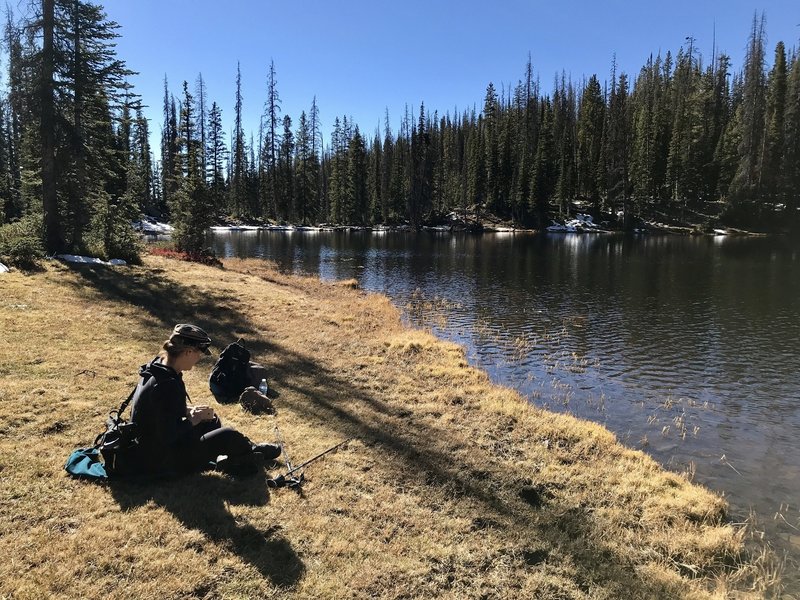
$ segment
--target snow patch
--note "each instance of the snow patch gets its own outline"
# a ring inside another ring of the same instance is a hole
[[[59,254],[54,257],[65,262],[74,263],[92,264],[113,265],[127,265],[126,261],[119,259],[112,259],[108,261],[104,261],[99,258],[68,254]]]
[[[546,228],[549,232],[563,232],[570,233],[592,231],[600,231],[599,227],[593,220],[593,216],[586,214],[577,214],[575,218],[567,221],[563,225],[553,220],[551,225]]]
[[[169,224],[160,222],[151,217],[145,217],[140,220],[133,222],[133,227],[142,233],[148,235],[168,235],[172,233],[174,228]]]

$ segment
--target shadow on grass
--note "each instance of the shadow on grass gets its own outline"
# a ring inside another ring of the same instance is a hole
[[[239,521],[228,511],[226,504],[250,506],[264,506],[269,500],[269,493],[263,473],[241,480],[234,480],[207,473],[198,473],[170,480],[144,481],[112,481],[110,485],[112,495],[123,510],[129,510],[152,502],[170,512],[186,527],[201,532],[210,540],[236,555],[254,567],[275,585],[282,587],[291,587],[299,581],[305,571],[304,565],[288,541],[280,533],[280,524],[263,530]],[[196,547],[196,552],[202,552],[202,548]]]
[[[141,309],[143,318],[151,322],[154,318],[156,323],[149,322],[145,325],[161,325],[163,330],[163,339],[167,339],[175,324],[189,322],[200,326],[216,341],[227,343],[235,331],[241,334],[255,333],[246,316],[235,306],[231,304],[229,297],[209,293],[190,286],[183,286],[170,279],[157,270],[145,272],[110,268],[102,265],[86,265],[78,263],[68,263],[67,267],[82,278],[84,282],[109,299],[126,302]]]
[[[540,562],[545,555],[537,544],[548,544],[576,566],[578,584],[585,592],[599,585],[612,590],[625,590],[629,597],[663,596],[665,590],[641,576],[625,556],[619,556],[597,541],[604,535],[597,531],[589,510],[578,510],[548,501],[531,501],[523,488],[530,483],[507,480],[501,464],[488,455],[479,469],[458,463],[441,443],[448,438],[448,431],[421,423],[407,407],[393,406],[369,391],[358,389],[340,375],[298,353],[265,339],[267,332],[259,332],[247,315],[227,297],[179,284],[158,271],[130,273],[120,270],[80,265],[71,267],[85,282],[106,297],[142,307],[167,333],[176,322],[189,321],[201,326],[215,339],[227,344],[234,332],[253,334],[245,341],[254,356],[269,354],[277,358],[271,362],[273,387],[293,390],[298,396],[291,409],[306,420],[321,423],[345,437],[357,438],[366,445],[380,448],[386,464],[397,470],[397,481],[416,485],[421,481],[443,488],[455,499],[461,498],[480,503],[482,516],[490,522],[493,516],[517,523],[516,530],[530,528],[530,538],[539,541],[530,548],[521,548],[521,560],[527,564]],[[123,506],[139,505],[151,499],[177,516],[188,527],[200,530],[258,567],[270,579],[288,586],[302,576],[303,567],[286,540],[275,535],[276,529],[261,533],[250,526],[239,527],[225,509],[221,496],[229,491],[215,478],[201,475],[170,484],[159,484],[156,489],[123,487],[114,494]],[[245,493],[264,502],[268,494],[249,490]]]
[[[386,464],[394,465],[399,488],[418,484],[442,487],[453,500],[464,499],[470,504],[480,503],[481,520],[492,517],[515,523],[513,535],[529,527],[532,533],[529,546],[520,549],[520,559],[530,566],[543,562],[548,553],[540,544],[556,549],[576,566],[575,577],[578,587],[587,594],[598,586],[624,591],[629,598],[670,597],[658,584],[640,576],[628,558],[617,554],[599,542],[591,509],[561,505],[545,488],[534,497],[529,481],[509,481],[501,464],[494,464],[492,456],[486,454],[478,467],[463,464],[435,446],[436,440],[447,439],[447,431],[420,423],[407,408],[392,406],[371,394],[355,388],[335,373],[302,357],[289,354],[284,350],[282,365],[274,380],[274,386],[292,390],[308,401],[292,407],[309,421],[323,423],[339,432],[342,438],[354,437],[366,445],[380,448]],[[311,385],[298,385],[297,381],[311,377]],[[328,390],[324,397],[319,394],[320,389]]]

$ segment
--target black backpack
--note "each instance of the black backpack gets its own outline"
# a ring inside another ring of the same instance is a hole
[[[111,411],[106,421],[106,430],[95,438],[94,448],[99,450],[102,457],[105,468],[108,475],[125,475],[137,472],[140,466],[136,424],[122,417],[123,413],[134,396],[136,389],[136,387],[122,404],[119,409]]]
[[[251,384],[249,371],[250,353],[244,346],[242,339],[228,345],[222,352],[212,368],[209,378],[209,385],[212,393],[219,402],[236,402],[246,387]]]

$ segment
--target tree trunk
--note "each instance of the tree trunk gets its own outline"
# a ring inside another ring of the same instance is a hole
[[[48,253],[54,253],[62,250],[63,242],[59,219],[56,180],[55,141],[54,75],[54,50],[55,0],[42,0],[43,18],[43,39],[40,90],[41,112],[40,128],[41,138],[41,171],[45,245]]]

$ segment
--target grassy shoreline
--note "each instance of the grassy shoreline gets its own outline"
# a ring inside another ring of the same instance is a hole
[[[227,260],[223,269],[147,256],[142,267],[51,264],[36,274],[9,273],[0,279],[0,554],[0,597],[337,598],[684,598],[763,597],[775,590],[770,557],[751,557],[744,551],[743,532],[725,522],[726,503],[713,493],[663,469],[643,453],[625,448],[602,426],[533,408],[513,391],[489,383],[486,374],[467,365],[461,347],[402,326],[398,312],[385,297],[310,278],[282,275],[262,261]],[[68,451],[93,440],[108,410],[119,404],[135,382],[137,367],[151,358],[174,323],[189,321],[206,328],[219,350],[240,335],[271,374],[278,416],[254,416],[213,402],[206,383],[210,360],[185,375],[192,401],[213,404],[223,420],[257,440],[271,440],[278,423],[294,463],[351,436],[354,442],[310,468],[303,494],[266,488],[265,475],[237,481],[212,472],[166,482],[95,485],[69,480],[61,470]]]

